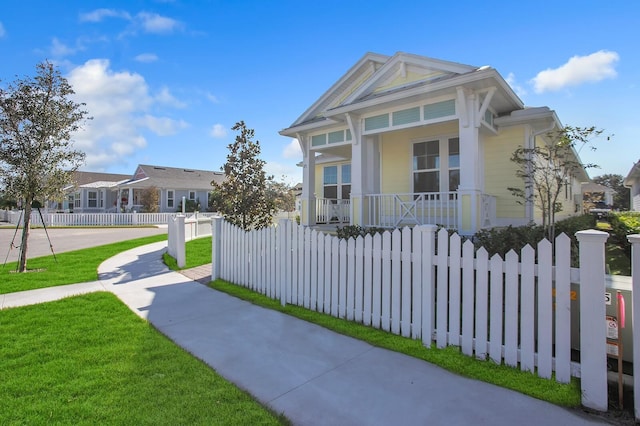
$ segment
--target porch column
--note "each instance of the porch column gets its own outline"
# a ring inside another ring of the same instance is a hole
[[[485,160],[480,157],[479,122],[476,118],[480,109],[478,96],[474,92],[458,87],[457,108],[459,119],[460,159],[460,184],[458,188],[458,233],[462,235],[473,235],[478,231],[480,224],[481,197],[482,193],[480,186],[480,161]]]
[[[128,188],[127,210],[130,212],[133,206],[133,190],[132,188]]]
[[[347,121],[352,137],[351,146],[352,150],[351,167],[351,184],[350,207],[350,225],[365,225],[365,212],[364,197],[366,193],[365,185],[367,168],[365,164],[367,156],[366,149],[367,144],[365,144],[362,136],[361,121],[359,117],[346,114]]]
[[[297,138],[301,146],[303,154],[303,185],[301,199],[300,224],[307,226],[312,226],[316,224],[315,176],[315,152],[311,150],[311,147],[307,135],[297,134]]]
[[[121,195],[122,193],[120,188],[117,189],[116,208],[116,213],[120,213],[121,211]]]

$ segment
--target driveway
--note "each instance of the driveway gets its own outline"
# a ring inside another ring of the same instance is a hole
[[[51,242],[51,248],[43,228],[31,229],[29,237],[28,252],[29,258],[51,255],[52,247],[56,254],[64,252],[108,244],[126,240],[167,233],[167,227],[128,228],[46,228]],[[5,263],[5,259],[9,262],[18,260],[19,251],[16,247],[20,245],[22,229],[18,229],[17,234],[15,228],[3,228],[0,231],[0,265]]]

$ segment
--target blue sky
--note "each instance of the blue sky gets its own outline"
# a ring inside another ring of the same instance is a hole
[[[601,169],[590,170],[591,177],[607,173],[626,175],[640,155],[640,109],[638,105],[640,66],[640,1],[468,1],[444,2],[408,0],[402,3],[383,1],[235,1],[140,0],[118,1],[31,0],[27,1],[3,1],[0,7],[0,78],[3,84],[35,72],[35,65],[45,59],[53,61],[74,86],[77,101],[84,102],[93,119],[76,138],[76,146],[88,153],[84,170],[132,174],[137,164],[147,164],[217,170],[226,162],[227,146],[236,137],[231,128],[240,119],[256,132],[269,173],[292,184],[301,180],[301,169],[295,166],[302,157],[296,142],[277,133],[287,127],[368,51],[389,55],[400,51],[477,66],[491,65],[510,83],[527,106],[550,106],[565,125],[600,127],[613,136],[612,141],[598,140],[595,151],[585,148],[579,153],[585,163],[597,163]]]

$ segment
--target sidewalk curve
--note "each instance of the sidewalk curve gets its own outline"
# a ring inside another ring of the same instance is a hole
[[[159,242],[123,252],[102,263],[98,269],[100,281],[80,288],[89,291],[105,289],[114,293],[137,314],[146,319],[176,343],[205,362],[226,378],[248,392],[278,413],[282,413],[296,425],[520,425],[560,424],[568,425],[605,424],[584,415],[496,386],[456,375],[431,364],[402,354],[379,348],[281,313],[259,307],[212,289],[166,267],[161,259],[167,242]],[[22,294],[23,301],[29,295]]]

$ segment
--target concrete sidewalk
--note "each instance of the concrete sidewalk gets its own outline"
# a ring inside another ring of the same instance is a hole
[[[124,252],[104,262],[99,268],[100,282],[81,285],[69,291],[105,289],[114,293],[136,313],[147,320],[178,344],[211,366],[219,373],[297,425],[538,425],[542,424],[561,425],[605,424],[595,419],[492,385],[458,376],[426,362],[364,343],[281,313],[261,308],[209,288],[179,273],[169,271],[161,260],[167,242],[160,242]],[[22,293],[21,300],[28,300],[29,295]]]

